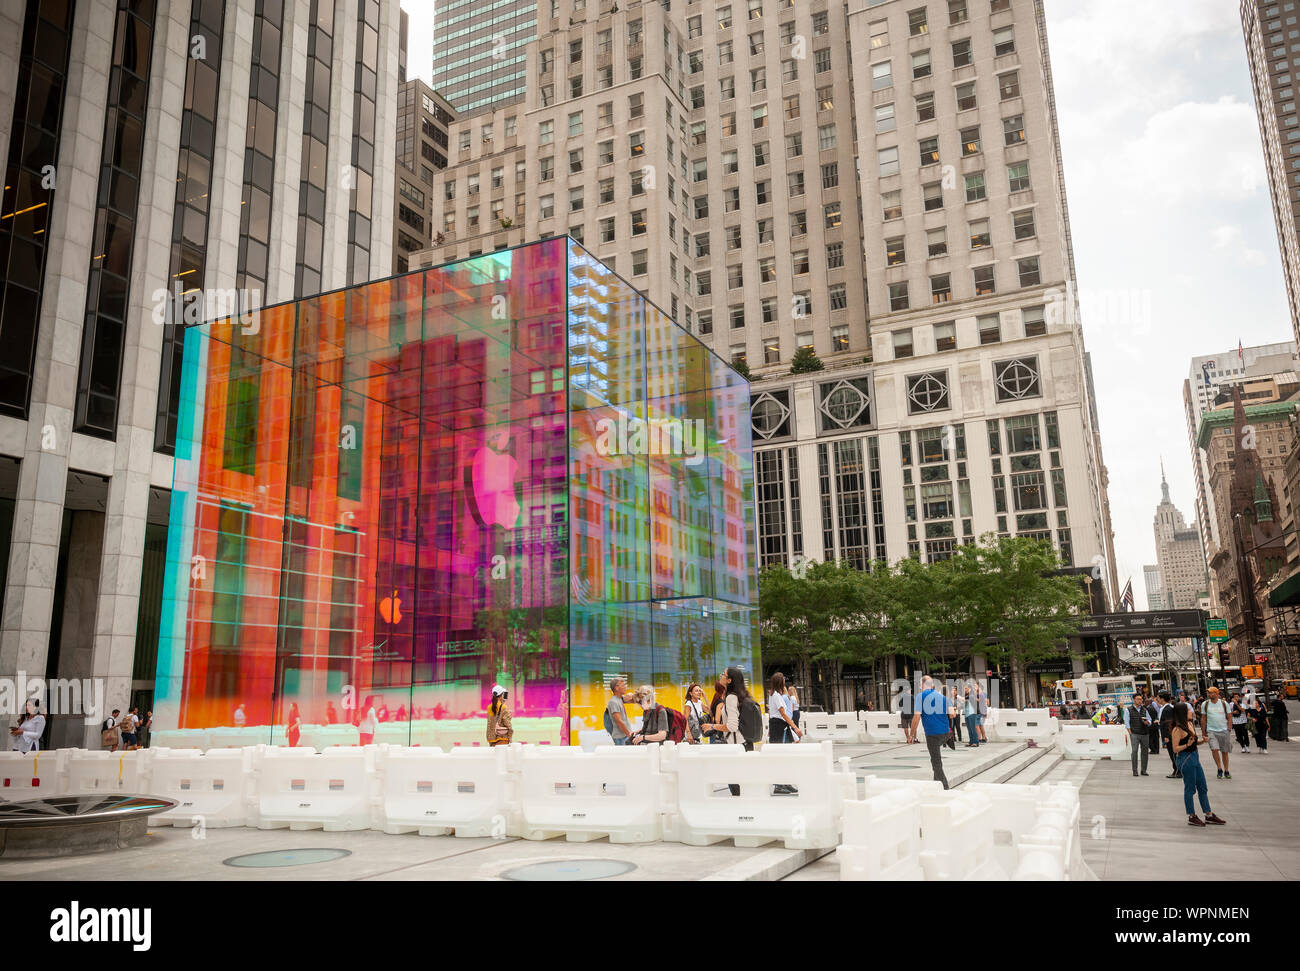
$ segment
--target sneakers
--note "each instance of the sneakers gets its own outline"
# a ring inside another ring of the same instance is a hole
[[[1205,827],[1207,824],[1194,814],[1188,817],[1188,826]]]
[[[1175,778],[1180,778],[1181,774],[1175,771],[1166,777],[1172,779]]]
[[[1223,774],[1223,779],[1231,781],[1232,777],[1229,771],[1225,771]]]
[[[1216,780],[1222,780],[1224,776],[1224,773],[1222,769],[1218,769],[1216,773]]]
[[[1205,823],[1213,825],[1226,825],[1226,822],[1213,813],[1208,813],[1205,818]]]
[[[1139,774],[1142,776],[1148,776],[1149,774],[1148,772],[1144,771]]]

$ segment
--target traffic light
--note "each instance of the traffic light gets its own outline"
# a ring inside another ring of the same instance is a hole
[[[1258,640],[1262,640],[1265,635],[1265,625],[1263,616],[1257,613],[1253,618],[1253,628],[1255,636]]]

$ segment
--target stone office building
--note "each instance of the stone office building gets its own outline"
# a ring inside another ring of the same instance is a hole
[[[0,677],[104,678],[109,708],[151,704],[182,358],[181,325],[194,318],[296,298],[389,274],[392,264],[395,117],[399,54],[398,6],[378,0],[16,0],[0,7],[0,159],[6,164],[0,230],[0,540],[3,616]],[[48,741],[57,746],[97,740],[97,727],[55,718]]]

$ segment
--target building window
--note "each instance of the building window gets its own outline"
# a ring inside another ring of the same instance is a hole
[[[938,163],[940,161],[938,141],[937,136],[923,139],[919,141],[919,164],[922,166]]]
[[[910,414],[927,413],[948,409],[949,399],[946,371],[940,371],[908,376],[906,380]]]
[[[980,132],[980,128],[977,126],[966,128],[961,130],[959,135],[962,147],[962,156],[966,157],[978,154],[982,151]]]
[[[1014,26],[1010,25],[994,30],[994,53],[996,57],[1006,56],[1015,52]]]
[[[990,295],[996,292],[994,266],[988,265],[972,269],[976,296]]]
[[[890,312],[906,310],[909,309],[909,284],[905,281],[888,285]]]
[[[913,356],[913,333],[911,329],[892,331],[893,354],[895,359],[909,358]]]
[[[1000,315],[995,314],[977,317],[977,326],[981,345],[985,345],[1000,342]]]
[[[1041,395],[1037,357],[1030,357],[994,363],[994,374],[998,402],[1011,401]]]
[[[1023,115],[1016,115],[1002,120],[1005,146],[1011,146],[1023,143],[1026,139],[1023,119]]]
[[[1045,310],[1044,306],[1028,307],[1022,311],[1022,319],[1026,338],[1040,336],[1046,333]]]
[[[991,246],[991,237],[988,219],[972,220],[969,225],[970,233],[970,249],[975,250]]]
[[[977,103],[976,86],[975,82],[969,82],[958,85],[956,89],[957,111],[971,110],[977,107]]]
[[[932,73],[932,68],[930,52],[928,50],[911,54],[912,80],[920,80],[930,77]]]
[[[1018,71],[1013,71],[998,76],[1000,100],[1007,101],[1020,96],[1020,88]]]
[[[1022,240],[1036,237],[1035,217],[1033,208],[1017,212],[1012,213],[1013,231],[1015,240]]]
[[[937,351],[947,351],[956,349],[957,345],[955,322],[935,323],[934,328],[935,347]]]
[[[901,202],[901,190],[892,190],[881,194],[883,220],[888,221],[894,219],[901,218],[903,214]]]
[[[1029,163],[1026,161],[1007,166],[1009,189],[1012,193],[1029,190],[1030,186]]]
[[[986,199],[986,188],[983,172],[977,172],[965,176],[964,180],[966,201],[970,203]]]
[[[877,91],[892,87],[892,62],[888,61],[875,63],[871,66],[872,84],[872,89]]]
[[[953,42],[951,46],[953,62],[953,68],[959,68],[969,66],[973,63],[972,43],[970,37]]]
[[[924,211],[928,212],[935,211],[943,208],[942,182],[935,182],[923,185],[923,197]]]
[[[878,148],[878,159],[879,175],[881,178],[899,174],[900,169],[898,147]]]
[[[888,266],[903,265],[906,261],[905,237],[899,236],[885,240],[886,253]]]
[[[932,304],[938,304],[950,302],[952,298],[950,275],[946,273],[931,276],[930,281],[932,300]],[[937,328],[942,325],[936,325]]]
[[[934,258],[941,257],[947,254],[948,250],[946,238],[946,227],[939,227],[927,230],[927,258]]]
[[[1026,287],[1037,286],[1041,284],[1041,277],[1039,257],[1033,256],[1017,260],[1020,287]]]
[[[934,120],[936,116],[935,101],[933,92],[928,92],[916,95],[915,100],[917,120],[919,122]]]

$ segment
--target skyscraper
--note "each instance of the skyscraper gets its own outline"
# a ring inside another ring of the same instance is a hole
[[[150,703],[186,325],[194,321],[315,293],[390,272],[393,232],[393,149],[399,37],[397,5],[371,0],[155,0],[69,4],[64,0],[27,0],[0,8],[0,159],[6,160],[0,231],[0,414],[0,558],[5,620],[0,642],[0,676],[104,677],[110,704]],[[56,722],[54,744],[84,744],[79,721]],[[232,415],[254,406],[255,393],[231,398]],[[258,335],[250,330],[240,352],[258,353]]]
[[[1298,3],[1292,0],[1241,0],[1241,14],[1247,55],[1259,122],[1294,335],[1300,342],[1300,244],[1297,239],[1297,221],[1300,217],[1300,170],[1294,167],[1300,155],[1300,117],[1296,109],[1296,65],[1300,44],[1294,35]]]
[[[522,100],[527,84],[525,48],[536,37],[540,11],[549,12],[543,29],[551,30],[556,4],[548,0],[508,0],[486,3],[481,0],[449,0],[437,4],[434,30],[432,86],[443,94],[461,115],[476,114]]]
[[[1143,570],[1148,609],[1153,611],[1166,609],[1162,586],[1162,582],[1158,565],[1144,565]]]
[[[1206,569],[1199,534],[1194,526],[1188,527],[1181,513],[1172,502],[1162,463],[1161,502],[1157,505],[1153,523],[1153,530],[1157,554],[1162,608],[1167,609],[1195,609],[1199,597],[1207,588]]]
[[[435,178],[444,241],[422,257],[426,265],[566,233],[584,244],[722,356],[752,371],[761,563],[837,559],[865,567],[873,560],[940,559],[986,532],[1053,541],[1067,564],[1096,573],[1114,600],[1114,560],[1099,430],[1075,293],[1075,274],[1043,8],[1039,0],[967,0],[910,8],[901,0],[827,7],[762,0],[667,5],[644,2],[593,5],[566,0],[528,48],[525,101],[453,123],[450,166]],[[818,354],[826,370],[791,375],[791,359],[804,346]]]

